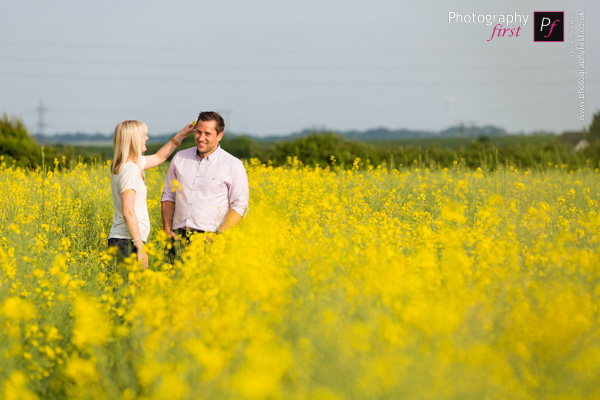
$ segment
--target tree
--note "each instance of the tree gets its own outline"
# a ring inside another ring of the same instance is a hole
[[[368,158],[371,163],[378,165],[381,161],[371,145],[361,142],[350,141],[343,137],[332,132],[314,132],[306,136],[301,137],[288,142],[280,142],[270,149],[267,155],[267,159],[273,161],[275,165],[285,165],[288,157],[297,157],[297,159],[306,165],[312,165],[319,164],[322,166],[334,164],[332,157],[333,155],[338,165],[352,165],[355,159],[359,158],[364,161]]]
[[[25,126],[20,119],[13,117],[9,117],[4,113],[0,121],[0,155],[8,156],[11,159],[15,160],[17,165],[21,167],[38,165],[41,161],[42,157],[41,149],[33,137],[29,135]]]
[[[593,119],[591,125],[590,123],[589,132],[589,137],[590,141],[599,140],[600,140],[600,110],[599,110],[594,114]]]

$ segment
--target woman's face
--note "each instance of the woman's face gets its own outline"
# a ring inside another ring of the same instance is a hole
[[[149,138],[148,137],[147,132],[141,134],[140,141],[142,152],[142,153],[146,151],[147,150],[146,143],[147,142]]]

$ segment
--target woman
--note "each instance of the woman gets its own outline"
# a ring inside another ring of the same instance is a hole
[[[123,257],[127,257],[132,253],[136,253],[138,261],[142,262],[143,269],[148,268],[148,257],[144,249],[144,245],[147,241],[150,230],[149,214],[146,201],[147,189],[145,185],[145,176],[143,171],[161,164],[169,157],[182,140],[192,133],[194,128],[192,124],[188,124],[168,142],[155,155],[145,156],[141,154],[146,150],[147,132],[147,125],[142,122],[129,120],[120,122],[115,128],[113,140],[114,148],[114,156],[111,166],[112,177],[111,185],[114,210],[113,223],[109,234],[108,243],[109,250],[115,246]]]

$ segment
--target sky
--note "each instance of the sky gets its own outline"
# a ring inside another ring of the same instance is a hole
[[[120,120],[135,119],[148,123],[150,136],[178,131],[204,110],[217,110],[226,118],[226,131],[261,136],[287,134],[305,129],[362,130],[379,128],[439,131],[454,125],[495,125],[512,133],[577,130],[587,127],[600,107],[600,3],[596,0],[524,1],[440,0],[407,2],[395,0],[350,1],[341,0],[170,1],[18,1],[1,0],[3,15],[0,33],[0,112],[23,119],[30,132],[47,134],[77,132],[110,134]],[[533,42],[533,11],[564,11],[564,42]],[[529,19],[498,27],[512,30],[491,38],[495,24],[466,22],[473,15],[524,15]],[[584,31],[583,105],[580,101],[579,29]],[[571,26],[575,28],[575,47],[569,45]],[[463,16],[461,23],[448,17],[453,13]],[[583,26],[577,13],[584,12]]]

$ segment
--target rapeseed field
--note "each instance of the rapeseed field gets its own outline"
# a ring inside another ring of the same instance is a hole
[[[508,167],[495,172],[465,169],[460,163],[451,168],[431,170],[415,167],[398,170],[362,166],[358,159],[352,169],[308,168],[291,159],[288,166],[275,168],[252,161],[247,164],[251,196],[250,211],[241,225],[206,241],[198,236],[175,265],[164,263],[160,213],[160,195],[166,168],[147,171],[148,202],[153,230],[149,241],[150,269],[142,272],[133,261],[117,266],[105,246],[112,219],[109,167],[105,164],[64,167],[59,159],[54,165],[31,171],[0,163],[0,399],[595,399],[600,398],[600,172],[588,168],[570,172],[558,164],[527,172]]]

